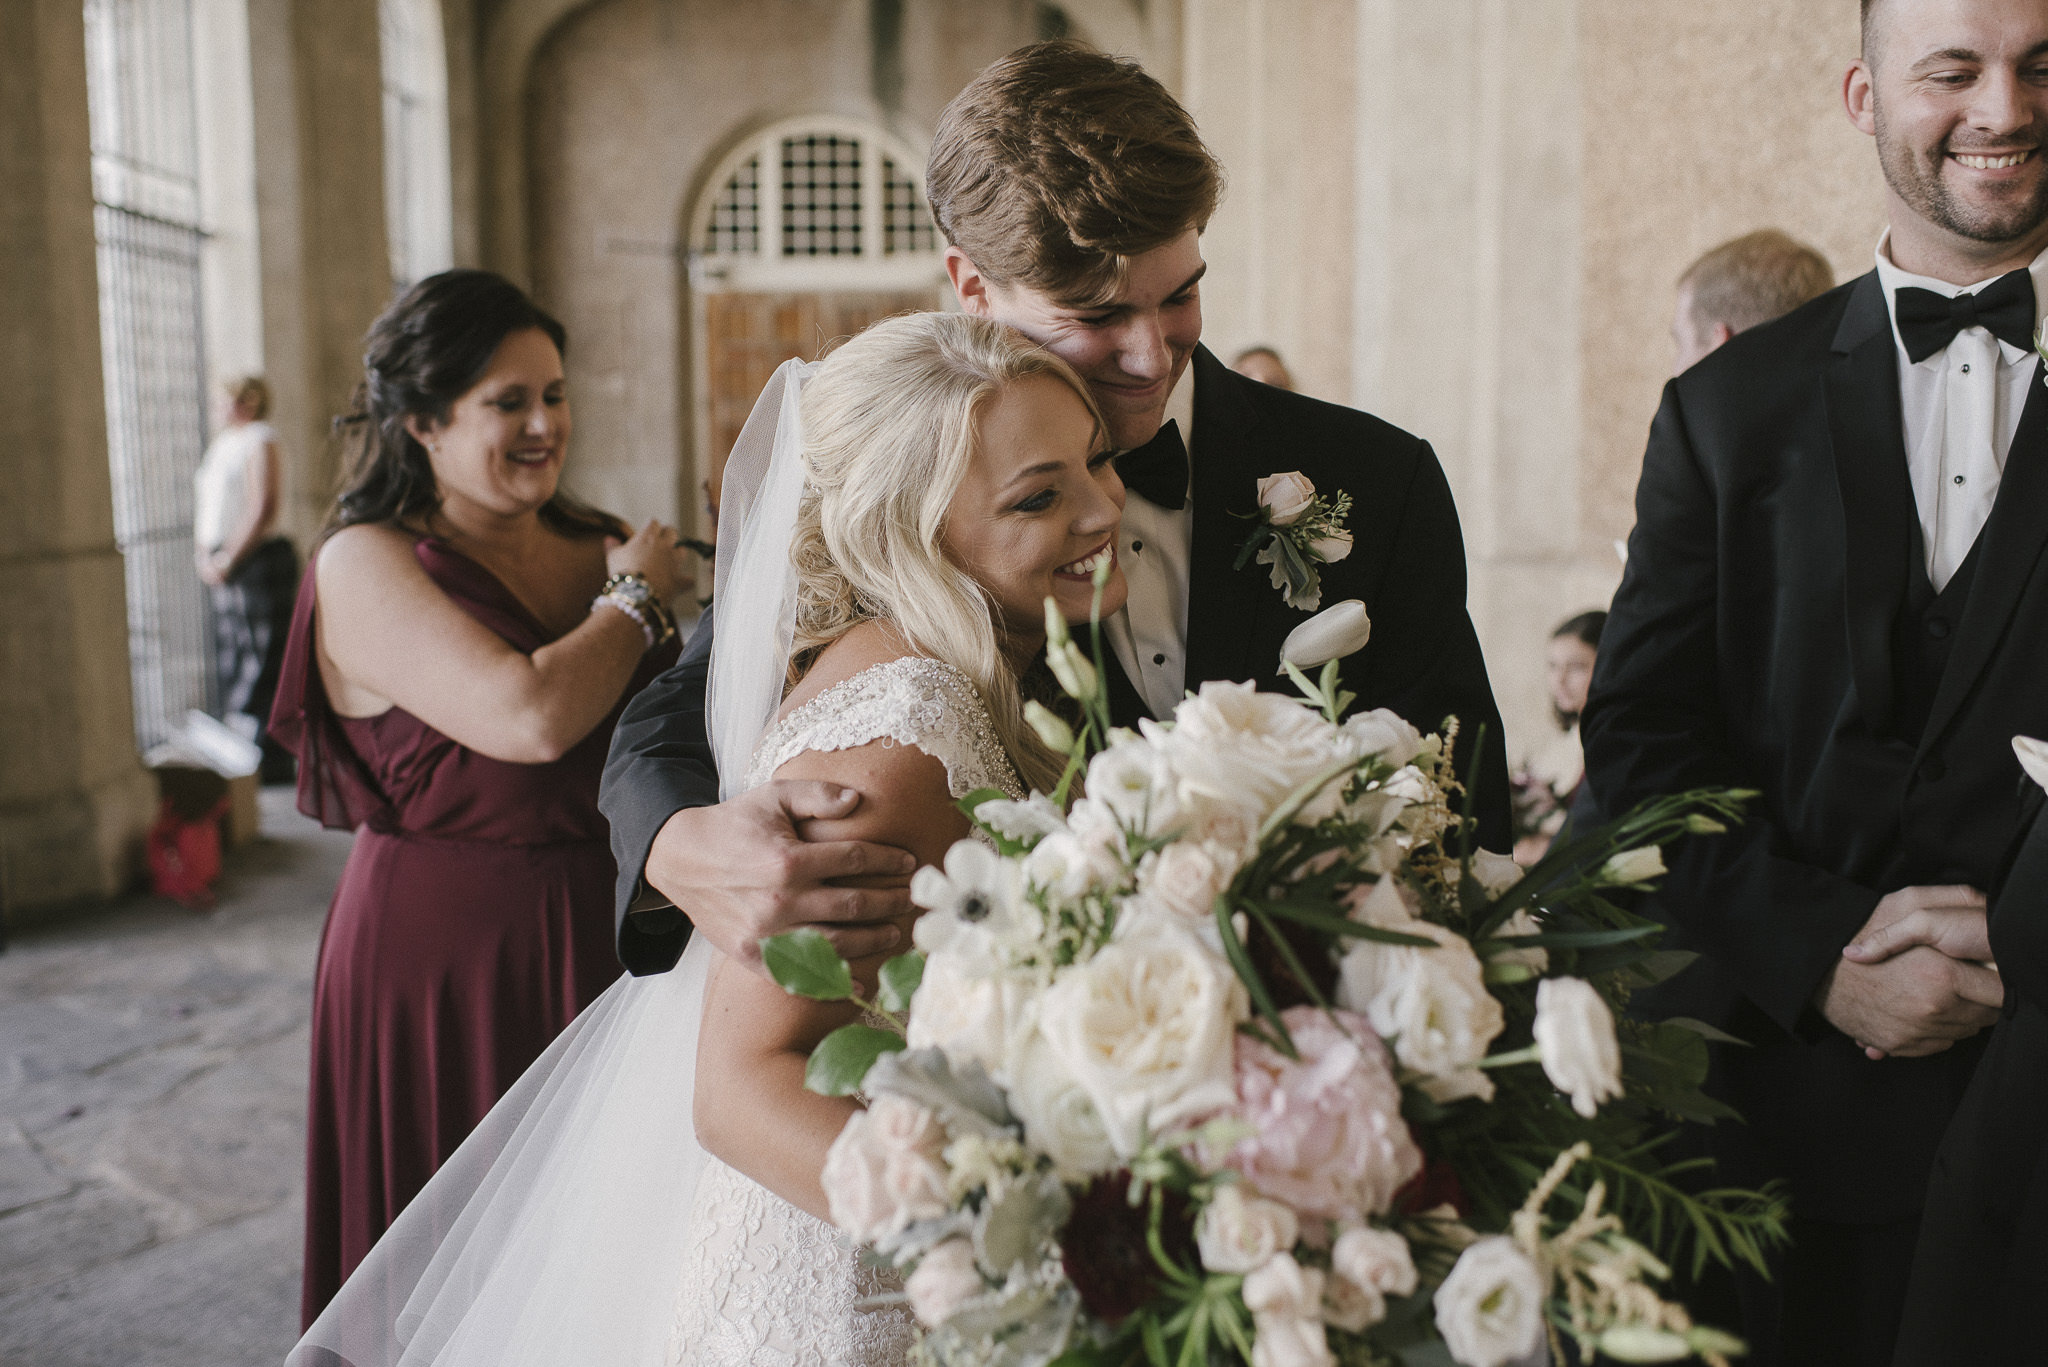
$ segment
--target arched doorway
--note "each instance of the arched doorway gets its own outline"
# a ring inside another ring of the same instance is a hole
[[[940,237],[928,211],[921,181],[922,154],[872,125],[823,115],[778,122],[745,137],[719,162],[689,220],[694,419],[698,477],[715,491],[727,456],[761,388],[783,360],[816,357],[827,343],[892,314],[944,305]]]

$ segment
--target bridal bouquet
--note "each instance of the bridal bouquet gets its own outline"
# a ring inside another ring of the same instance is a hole
[[[1742,1344],[1701,1325],[1654,1289],[1674,1257],[1755,1264],[1782,1234],[1783,1206],[1771,1193],[1705,1191],[1659,1154],[1674,1119],[1726,1114],[1700,1092],[1708,1026],[1620,1020],[1627,993],[1677,971],[1687,957],[1653,949],[1656,930],[1608,898],[1661,874],[1660,843],[1734,819],[1745,794],[1703,791],[1664,800],[1559,848],[1529,873],[1474,846],[1447,744],[1382,710],[1349,715],[1332,660],[1315,682],[1290,663],[1301,699],[1213,682],[1137,732],[1111,730],[1096,670],[1049,612],[1054,671],[1079,703],[1079,724],[1034,707],[1034,725],[1073,759],[1056,794],[966,799],[979,832],[915,878],[917,953],[890,962],[869,1002],[825,939],[809,931],[764,942],[768,967],[792,992],[861,1002],[872,1021],[835,1031],[810,1059],[813,1089],[868,1098],[832,1147],[823,1178],[835,1223],[874,1260],[900,1270],[930,1364],[1377,1365],[1502,1367],[1575,1340],[1587,1360],[1725,1362]]]

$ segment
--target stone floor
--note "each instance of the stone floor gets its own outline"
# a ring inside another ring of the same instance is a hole
[[[19,933],[0,959],[0,1362],[10,1367],[274,1367],[296,1339],[308,1006],[319,929],[350,838],[321,830],[292,810],[289,789],[264,791],[263,839],[230,854],[215,909],[195,914],[160,899],[136,897],[91,914]]]

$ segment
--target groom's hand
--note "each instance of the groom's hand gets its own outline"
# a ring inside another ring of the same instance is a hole
[[[1857,1042],[1873,1060],[1894,1054],[1909,1057],[1937,1053],[1993,1024],[2003,1000],[2003,983],[1990,961],[1986,898],[1974,888],[1953,886],[1901,888],[1882,899],[1816,997],[1823,1015]]]
[[[649,883],[688,915],[696,930],[728,956],[761,972],[759,940],[806,926],[821,930],[849,960],[880,955],[904,943],[904,934],[897,924],[911,909],[906,885],[916,859],[901,848],[857,841],[804,842],[795,823],[848,817],[862,801],[858,791],[828,782],[784,780],[767,783],[718,805],[679,810],[663,825],[650,848],[645,875]],[[832,880],[881,879],[897,881],[894,887],[830,887]]]

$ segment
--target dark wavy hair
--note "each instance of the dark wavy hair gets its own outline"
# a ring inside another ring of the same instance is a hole
[[[1597,653],[1609,614],[1601,610],[1593,610],[1578,614],[1561,623],[1550,635],[1552,640],[1568,637],[1576,639]],[[1558,707],[1553,699],[1551,706],[1554,717],[1560,729],[1568,729],[1579,721],[1580,713],[1566,711]]]
[[[441,505],[437,485],[425,448],[405,429],[408,416],[446,423],[456,400],[478,383],[506,336],[537,327],[566,355],[566,330],[513,283],[490,271],[457,268],[431,276],[412,286],[375,321],[365,338],[364,379],[353,396],[350,412],[335,422],[347,445],[341,490],[322,536],[359,523],[390,523],[422,528]],[[548,527],[567,536],[630,535],[617,518],[580,502],[559,488],[538,513]]]

